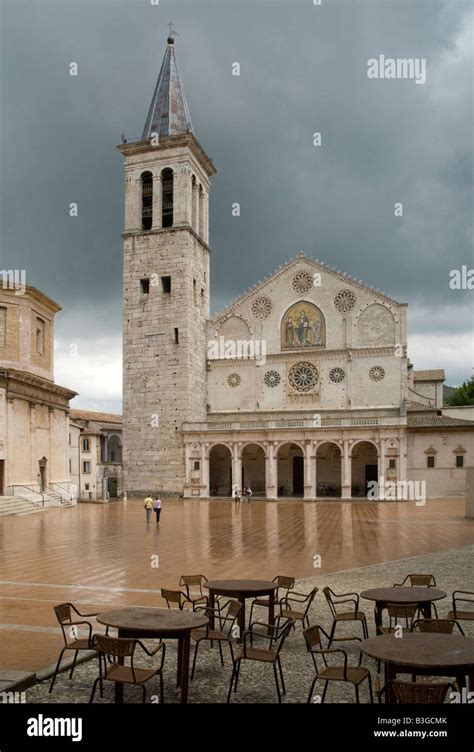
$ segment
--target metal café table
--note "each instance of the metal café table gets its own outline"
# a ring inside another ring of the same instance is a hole
[[[126,608],[100,613],[96,618],[98,622],[109,627],[118,628],[118,638],[132,638],[153,639],[158,638],[178,640],[177,687],[181,687],[181,702],[186,703],[188,698],[190,642],[191,631],[204,626],[208,623],[208,619],[204,614],[191,611],[174,610],[155,608]],[[115,703],[123,703],[123,684],[116,683],[115,690]],[[123,662],[123,658],[118,661]]]
[[[469,690],[474,691],[474,639],[454,634],[414,632],[404,632],[403,637],[398,638],[393,634],[380,635],[364,641],[361,646],[361,650],[367,655],[377,660],[383,661],[385,665],[385,682],[393,680],[400,673],[430,676],[456,677],[460,688],[465,687],[465,677],[468,676]],[[393,702],[393,693],[389,687],[387,700]]]
[[[275,592],[278,588],[276,582],[260,580],[241,580],[225,580],[209,581],[204,585],[209,591],[209,606],[215,609],[215,596],[222,595],[237,600],[242,604],[242,608],[239,614],[238,621],[239,630],[238,641],[241,642],[246,628],[245,601],[248,598],[259,598],[267,595],[269,599],[269,607],[268,622],[271,626],[274,622],[275,596]],[[211,628],[213,628],[213,615],[210,615],[210,622]]]
[[[447,596],[446,592],[440,589],[433,587],[385,587],[369,589],[361,592],[359,597],[369,600],[375,601],[375,609],[374,611],[376,630],[377,635],[382,633],[382,612],[388,603],[406,604],[411,603],[416,603],[426,619],[431,617],[431,602],[441,600]]]

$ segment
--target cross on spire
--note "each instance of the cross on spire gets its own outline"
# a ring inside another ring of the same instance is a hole
[[[174,37],[179,35],[173,27],[173,23],[171,20],[168,25],[170,30],[169,33],[168,40],[168,44],[173,44],[174,42]]]

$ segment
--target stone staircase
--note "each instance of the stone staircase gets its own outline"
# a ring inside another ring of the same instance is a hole
[[[21,515],[43,511],[43,506],[41,502],[32,500],[19,496],[0,496],[0,517],[8,515],[12,515],[16,514]]]

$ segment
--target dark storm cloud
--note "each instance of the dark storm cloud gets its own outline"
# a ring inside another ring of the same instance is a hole
[[[308,2],[159,2],[41,2],[2,2],[2,223],[0,267],[26,268],[29,280],[64,305],[59,331],[65,343],[83,336],[112,339],[120,332],[121,282],[121,231],[123,224],[123,180],[121,155],[114,149],[123,130],[130,137],[140,135],[163,54],[170,17],[179,33],[176,50],[196,133],[218,169],[211,196],[211,227],[213,306],[216,310],[301,249],[428,313],[444,308],[457,333],[468,330],[472,320],[466,294],[449,289],[449,270],[472,264],[470,221],[472,209],[472,81],[470,73],[469,3],[462,0],[370,2],[323,0],[320,7]],[[387,57],[427,58],[427,82],[423,86],[411,80],[368,80],[367,59],[383,54]],[[68,217],[69,202],[79,203],[79,217]],[[67,74],[71,60],[80,65],[77,79]],[[403,202],[404,218],[394,217],[394,203]],[[322,132],[322,147],[312,146],[312,133]],[[241,203],[241,218],[231,217],[231,204]],[[233,61],[241,63],[241,77],[230,75]],[[455,376],[465,368],[461,352]]]

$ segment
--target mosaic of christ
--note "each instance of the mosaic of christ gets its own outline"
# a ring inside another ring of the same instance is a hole
[[[325,333],[324,318],[320,310],[312,304],[305,302],[300,302],[292,306],[284,315],[281,326],[281,337],[282,349],[288,349],[303,348],[321,346],[325,345]]]

